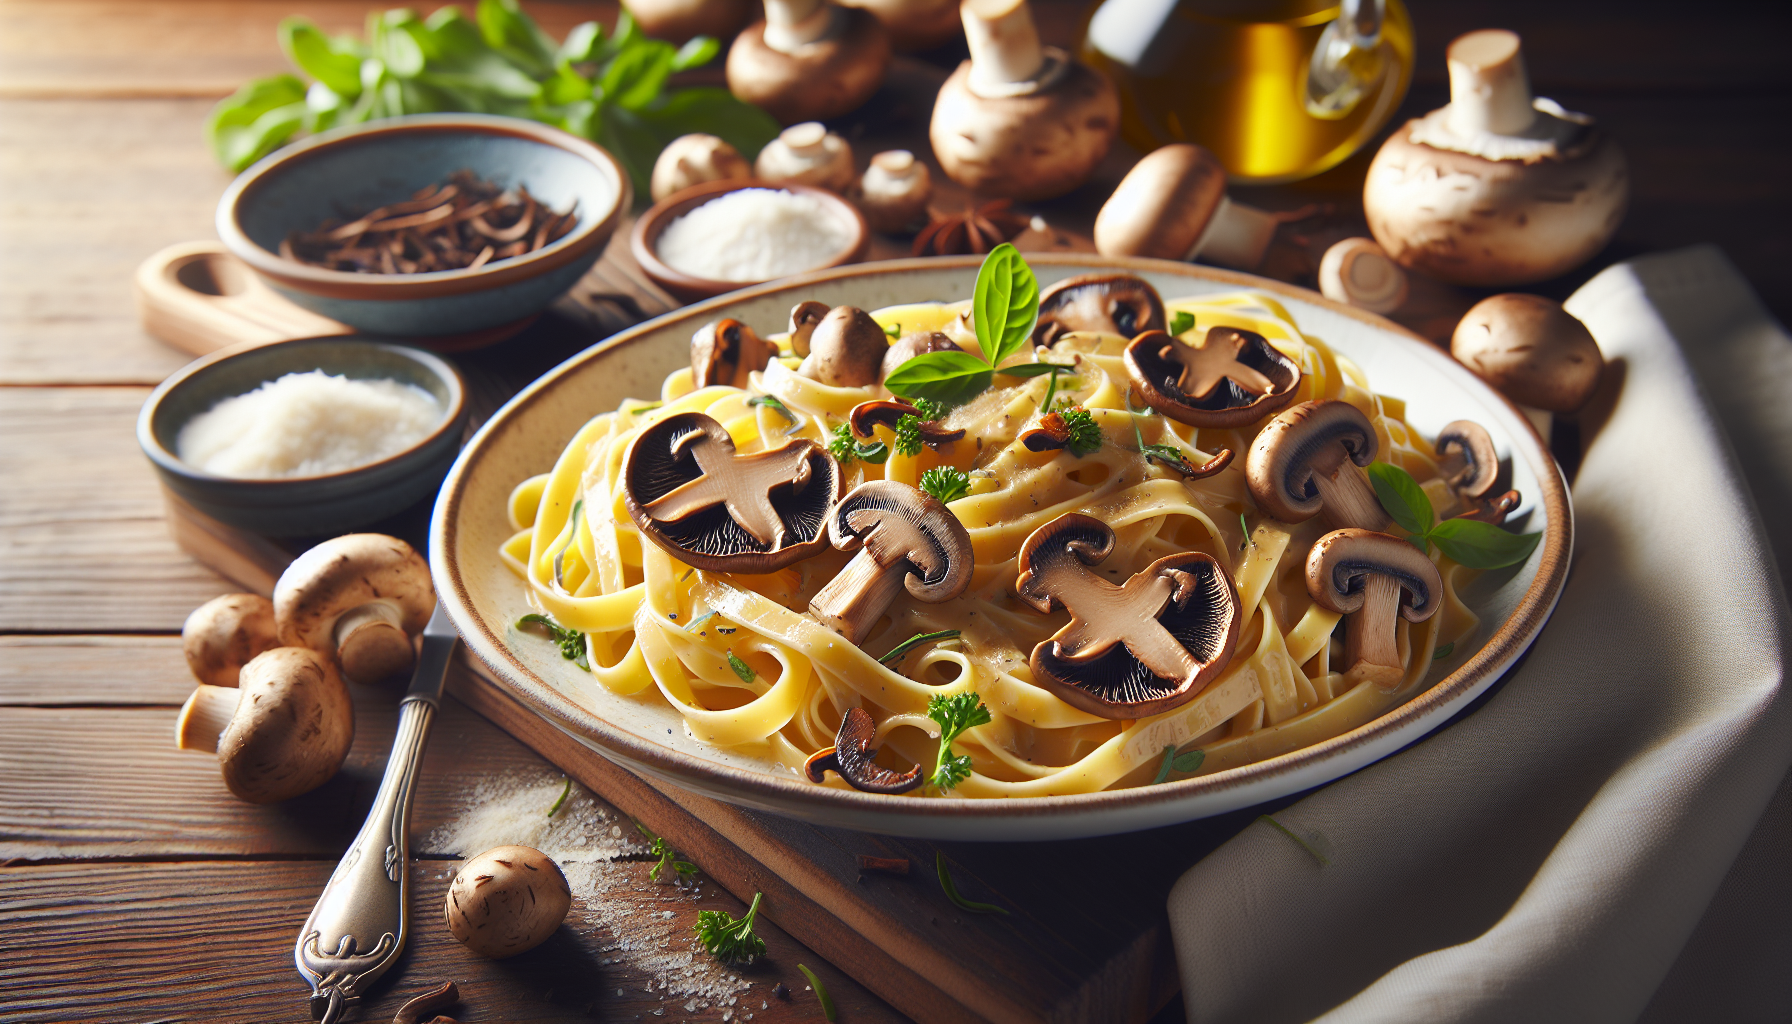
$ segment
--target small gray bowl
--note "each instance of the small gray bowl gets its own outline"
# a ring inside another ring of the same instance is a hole
[[[226,350],[196,361],[166,379],[145,402],[136,427],[140,446],[154,466],[165,487],[199,511],[226,524],[268,536],[333,535],[378,522],[434,494],[458,453],[468,413],[462,379],[450,364],[430,352],[351,336],[287,341],[249,349]],[[418,386],[438,399],[446,414],[436,429],[419,443],[381,461],[337,473],[273,479],[247,479],[214,475],[182,462],[176,454],[179,433],[189,420],[227,398],[243,394],[283,375],[313,370],[359,379],[387,379]]]
[[[328,132],[275,152],[239,175],[220,200],[215,223],[224,245],[278,292],[300,306],[372,334],[401,337],[458,336],[509,324],[538,313],[573,285],[596,262],[632,200],[629,178],[611,155],[591,142],[545,125],[516,118],[467,114],[403,116]],[[406,274],[369,274],[323,269],[279,256],[279,244],[294,232],[311,232],[324,222],[410,198],[420,188],[445,182],[452,173],[463,169],[504,188],[523,186],[553,209],[563,211],[577,202],[578,223],[567,235],[535,252],[489,263],[478,269]]]

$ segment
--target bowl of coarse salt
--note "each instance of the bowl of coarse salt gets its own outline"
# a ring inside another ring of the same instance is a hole
[[[199,512],[228,525],[270,536],[335,535],[383,520],[433,495],[458,452],[468,413],[462,379],[449,362],[420,349],[350,336],[295,340],[246,349],[226,350],[193,362],[164,381],[145,402],[137,423],[138,441],[169,492]]]
[[[738,179],[703,183],[673,194],[651,207],[637,220],[630,237],[631,253],[646,274],[668,292],[689,303],[747,286],[810,271],[842,266],[862,259],[869,243],[868,226],[855,206],[832,192],[813,186],[791,183],[772,184]]]

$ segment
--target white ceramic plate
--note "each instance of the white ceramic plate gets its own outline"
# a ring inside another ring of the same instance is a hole
[[[805,298],[869,309],[909,302],[969,297],[980,260],[974,257],[900,261],[846,267],[748,289],[676,311],[607,340],[548,373],[500,409],[468,445],[449,474],[435,508],[430,553],[437,589],[470,649],[512,696],[595,752],[634,770],[725,801],[852,829],[955,840],[1051,840],[1146,829],[1238,809],[1326,783],[1386,756],[1443,724],[1513,666],[1547,622],[1566,579],[1573,530],[1567,490],[1552,456],[1522,414],[1438,348],[1381,318],[1330,302],[1311,292],[1247,275],[1164,261],[1035,254],[1028,257],[1043,286],[1084,271],[1124,269],[1144,276],[1168,299],[1252,288],[1271,293],[1285,304],[1302,329],[1358,362],[1378,392],[1407,400],[1409,421],[1427,437],[1452,419],[1471,418],[1485,426],[1512,467],[1512,485],[1523,493],[1527,529],[1544,531],[1544,540],[1518,571],[1490,575],[1468,598],[1484,622],[1483,633],[1433,670],[1445,676],[1409,702],[1342,736],[1255,764],[1163,785],[1082,795],[1008,800],[951,800],[885,796],[812,785],[759,760],[710,747],[686,735],[681,715],[662,702],[609,695],[544,641],[512,643],[514,622],[530,610],[524,585],[499,560],[496,549],[510,533],[506,498],[521,480],[549,469],[580,425],[628,397],[654,398],[666,374],[688,363],[690,334],[701,324],[726,314],[769,334],[784,329],[791,306]]]

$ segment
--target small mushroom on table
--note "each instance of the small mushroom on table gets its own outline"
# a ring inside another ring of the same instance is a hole
[[[749,385],[750,373],[763,370],[776,353],[776,347],[763,341],[750,326],[736,319],[725,319],[705,324],[692,335],[691,360],[694,388],[722,385],[745,389]]]
[[[1312,548],[1305,567],[1308,593],[1321,606],[1346,616],[1345,679],[1351,682],[1371,681],[1384,693],[1396,689],[1407,671],[1398,653],[1397,617],[1420,623],[1435,614],[1443,599],[1443,583],[1436,567],[1426,553],[1393,535],[1358,529],[1341,529],[1325,535]]]
[[[792,440],[773,450],[740,455],[725,427],[706,414],[691,412],[672,415],[647,427],[630,443],[621,468],[624,504],[643,535],[685,564],[711,571],[765,574],[821,552],[827,545],[826,518],[842,487],[838,464],[825,449],[806,439]]]
[[[863,8],[876,16],[889,36],[893,49],[899,52],[915,52],[935,49],[960,34],[959,0],[841,0],[841,6]]]
[[[1479,520],[1498,525],[1520,504],[1521,496],[1517,490],[1509,490],[1497,495],[1491,493],[1501,471],[1499,458],[1491,437],[1483,426],[1471,420],[1458,420],[1445,425],[1436,435],[1433,446],[1439,457],[1438,472],[1461,506],[1459,517]]]
[[[656,202],[692,186],[718,180],[745,180],[753,177],[753,167],[732,145],[717,136],[700,133],[693,133],[676,138],[664,148],[656,159],[650,179],[650,193]]]
[[[878,383],[886,354],[890,348],[889,339],[879,324],[864,310],[850,306],[838,306],[829,311],[815,326],[809,337],[809,353],[800,365],[797,372],[821,383],[837,387],[860,387]]]
[[[838,7],[826,0],[764,0],[766,19],[748,26],[737,36],[726,57],[726,78],[729,89],[740,100],[759,106],[783,124],[830,119],[852,111],[864,103],[882,83],[891,56],[890,40],[875,16],[863,10]]]
[[[1186,552],[1164,556],[1117,586],[1094,571],[1115,550],[1115,534],[1106,524],[1090,516],[1070,512],[1031,533],[1020,550],[1017,594],[1044,613],[1060,607],[1069,611],[1072,621],[1032,651],[1030,664],[1035,680],[1074,707],[1108,719],[1137,719],[1170,711],[1192,699],[1229,664],[1241,625],[1237,592],[1223,568],[1206,553]]]
[[[452,935],[474,952],[492,959],[503,959],[526,951],[542,943],[560,926],[571,906],[571,891],[558,864],[544,853],[528,847],[511,845],[494,848],[467,861],[453,879],[444,901],[444,920]]]
[[[875,737],[876,727],[869,713],[858,707],[848,709],[837,734],[835,745],[818,751],[807,759],[804,768],[805,776],[818,784],[824,781],[826,771],[833,770],[854,788],[862,791],[885,794],[898,794],[918,788],[923,782],[922,766],[916,765],[905,772],[897,772],[875,764],[873,759],[878,752],[870,746]]]
[[[1564,310],[1560,304],[1540,296],[1512,293],[1485,298],[1469,310],[1455,328],[1450,352],[1459,361],[1523,409],[1546,440],[1550,437],[1555,415],[1571,415],[1586,405],[1596,388],[1604,365],[1603,355],[1585,325]]]
[[[1256,332],[1229,327],[1210,327],[1198,343],[1188,343],[1159,330],[1138,335],[1123,351],[1130,382],[1146,403],[1169,418],[1199,427],[1235,428],[1254,423],[1291,402],[1303,376],[1298,365]]]
[[[199,685],[182,708],[176,729],[179,749],[216,753],[224,780],[233,795],[250,803],[271,803],[301,795],[327,782],[340,768],[354,737],[354,716],[350,696],[328,656],[306,647],[278,647],[262,653],[242,667],[237,686]]]
[[[860,178],[856,198],[869,226],[874,230],[886,233],[897,233],[914,230],[926,225],[927,204],[932,195],[931,171],[908,150],[893,150],[878,153],[871,158],[870,165]]]
[[[190,669],[199,683],[235,688],[242,667],[261,653],[279,646],[272,601],[257,594],[228,594],[212,599],[189,615],[182,628],[183,653]]]
[[[1181,143],[1162,146],[1141,159],[1119,184],[1099,212],[1093,230],[1098,252],[1111,256],[1140,256],[1185,261],[1199,258],[1239,269],[1256,270],[1262,263],[1278,224],[1286,218],[1231,201],[1225,193],[1226,171],[1214,155],[1200,146]]]
[[[820,122],[808,121],[785,128],[778,137],[764,147],[755,161],[754,174],[759,180],[773,185],[808,184],[844,195],[849,191],[855,179],[854,162],[850,146],[841,136],[831,133]]]
[[[921,419],[919,409],[903,400],[879,400],[860,403],[849,412],[848,420],[852,433],[861,439],[870,440],[874,435],[874,427],[881,426],[894,430],[904,416],[915,416],[919,424],[919,435],[922,442],[930,447],[936,448],[964,438],[965,429],[947,430],[937,422]]]
[[[753,18],[757,5],[748,0],[629,0],[626,6],[644,34],[680,45],[698,35],[727,39]]]
[[[1144,332],[1165,329],[1167,322],[1164,304],[1157,290],[1143,279],[1133,275],[1096,273],[1073,276],[1049,286],[1041,294],[1033,339],[1036,345],[1050,345],[1065,334],[1076,332],[1099,332],[1132,338]]]
[[[918,601],[937,604],[957,598],[970,586],[974,557],[968,532],[946,505],[917,488],[896,481],[874,480],[855,487],[827,515],[828,536],[836,548],[857,552],[851,561],[811,599],[809,614],[856,645],[863,644],[898,593],[905,590]]]
[[[283,645],[310,648],[336,660],[344,677],[355,683],[372,683],[410,671],[414,658],[413,639],[421,633],[435,607],[436,599],[427,562],[404,540],[380,534],[351,534],[325,541],[296,558],[277,580],[273,597],[278,633]]]
[[[1371,422],[1359,409],[1341,400],[1303,402],[1281,413],[1256,436],[1246,458],[1247,486],[1259,509],[1281,522],[1301,523],[1322,512],[1333,526],[1380,530],[1392,525],[1363,469],[1373,461],[1380,445]]]

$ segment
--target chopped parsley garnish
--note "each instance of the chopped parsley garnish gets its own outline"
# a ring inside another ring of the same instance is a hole
[[[649,872],[649,877],[655,881],[659,881],[662,870],[669,868],[676,874],[676,881],[683,882],[696,874],[697,868],[693,863],[679,859],[675,849],[662,838],[637,822],[635,827],[650,840],[649,855],[657,857],[657,861]]]
[[[749,665],[737,656],[730,649],[727,653],[727,659],[732,670],[745,683],[752,683],[756,676],[756,671]]]
[[[961,631],[952,629],[929,633],[917,634],[904,641],[877,660],[886,665],[890,664],[920,644],[955,638],[961,636]]]
[[[1172,770],[1184,774],[1189,774],[1198,770],[1204,761],[1206,753],[1200,748],[1181,755],[1175,755],[1175,746],[1166,746],[1163,751],[1162,761],[1158,772],[1152,784],[1159,784],[1165,781]]]
[[[936,851],[936,868],[941,886],[947,897],[954,905],[967,912],[980,914],[997,913],[1007,916],[1011,916],[1007,909],[993,904],[971,901],[960,895],[946,865],[943,851]]]
[[[1195,318],[1192,314],[1185,311],[1176,311],[1171,318],[1168,333],[1174,336],[1180,336],[1195,327]]]
[[[1091,413],[1079,405],[1059,410],[1067,428],[1068,448],[1075,456],[1081,457],[1098,451],[1104,441],[1100,426],[1095,421]]]
[[[952,407],[946,403],[924,398],[913,399],[911,403],[916,409],[920,420],[930,422],[942,419],[950,412]]]
[[[923,445],[920,427],[922,421],[914,414],[903,414],[898,420],[895,429],[895,451],[903,455],[912,457],[919,454]]]
[[[842,466],[849,465],[857,456],[857,443],[849,426],[843,424],[837,428],[829,440],[827,446],[828,450]]]
[[[765,942],[752,931],[752,924],[763,897],[763,893],[757,893],[743,918],[736,919],[724,911],[714,910],[700,911],[693,930],[706,950],[723,962],[741,964],[749,963],[766,953]]]
[[[969,755],[952,755],[952,742],[968,729],[992,722],[991,714],[977,693],[968,691],[950,696],[936,694],[930,698],[926,715],[939,724],[941,728],[936,766],[930,778],[930,783],[942,791],[951,789],[968,777],[972,770],[972,763]]]
[[[937,467],[923,472],[920,482],[921,489],[943,503],[949,503],[967,495],[970,479],[967,473],[954,467]]]
[[[564,660],[574,661],[581,669],[590,670],[584,632],[564,628],[547,616],[537,613],[531,613],[520,618],[517,623],[517,628],[526,629],[530,626],[539,626],[559,647]]]
[[[890,456],[890,448],[881,441],[868,444],[856,444],[854,450],[856,457],[872,464],[885,464]]]
[[[882,326],[882,330],[890,339],[897,339],[901,337],[901,327],[900,323],[894,323]]]

